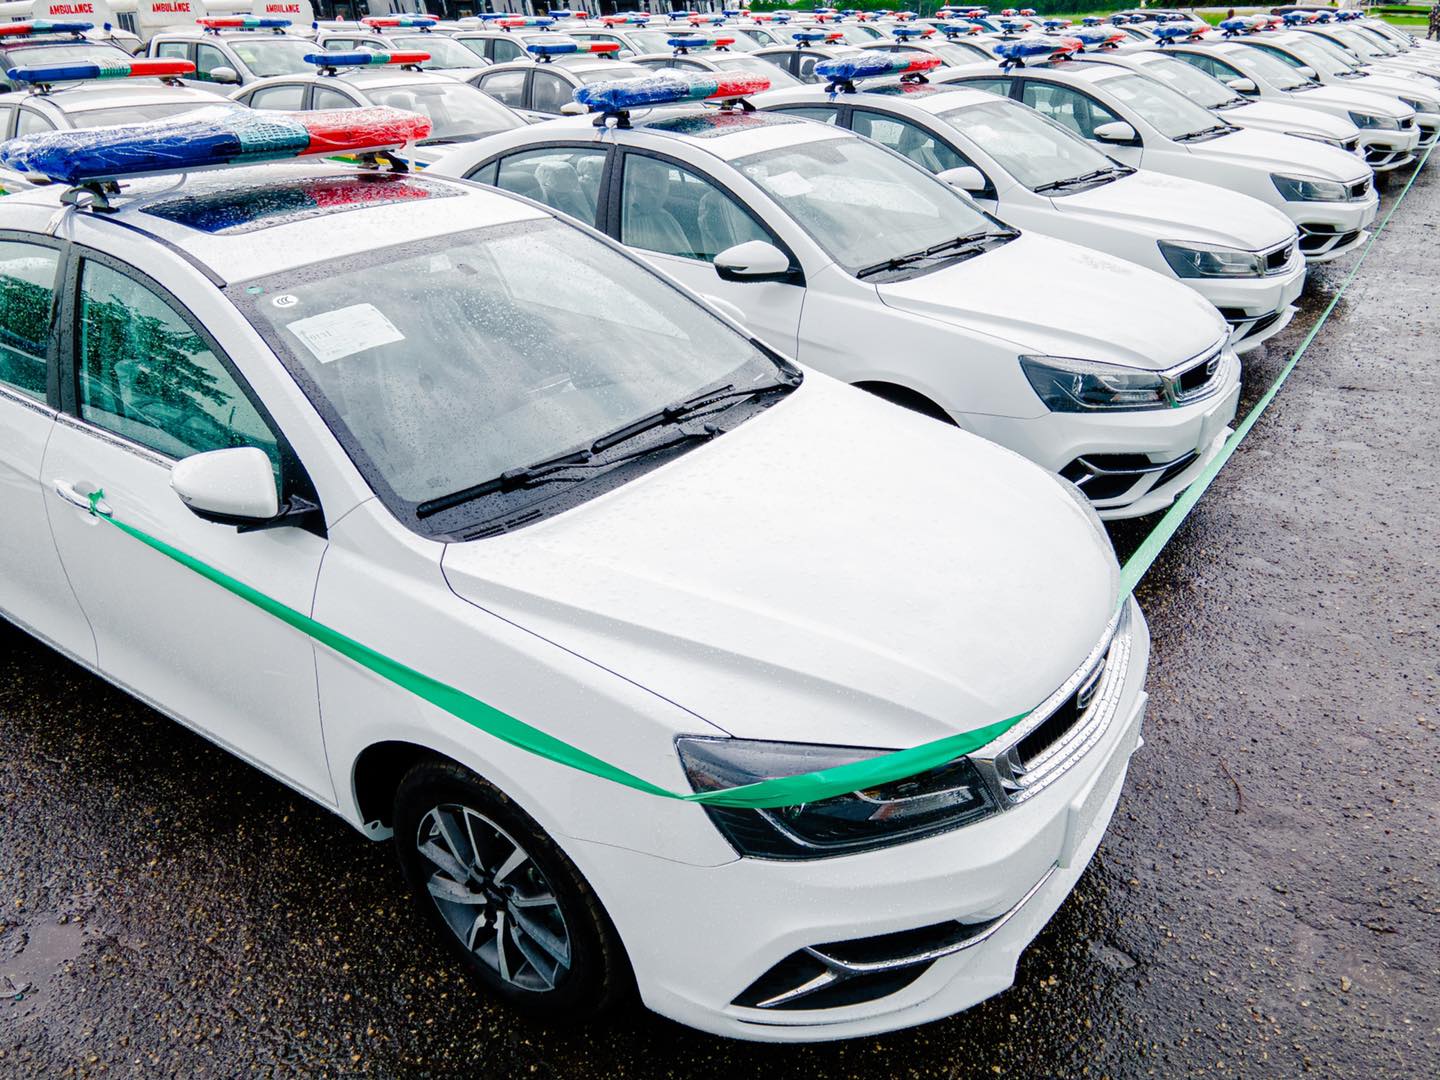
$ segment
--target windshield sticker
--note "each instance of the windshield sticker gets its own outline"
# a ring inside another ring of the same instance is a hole
[[[404,341],[405,337],[384,314],[372,304],[361,303],[289,323],[286,328],[311,352],[320,363],[325,364],[382,345]]]
[[[807,194],[814,190],[813,185],[796,171],[788,171],[769,178],[768,185],[773,193],[786,198],[799,196]]]

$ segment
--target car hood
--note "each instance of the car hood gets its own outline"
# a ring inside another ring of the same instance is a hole
[[[1413,110],[1403,105],[1392,95],[1334,85],[1323,85],[1292,95],[1294,102],[1299,105],[1324,103],[1349,109],[1361,109],[1397,119],[1401,119],[1413,114]]]
[[[1221,119],[1240,125],[1253,125],[1287,131],[1321,135],[1326,138],[1346,140],[1356,136],[1358,129],[1347,119],[1326,114],[1317,110],[1270,100],[1260,100],[1230,109],[1221,110],[1217,114]]]
[[[1011,452],[808,371],[803,386],[778,404],[710,443],[579,506],[506,535],[447,546],[441,566],[457,595],[651,691],[735,736],[878,747],[909,746],[1019,714],[1050,695],[1091,652],[1116,608],[1118,569],[1109,544],[1053,476]],[[695,730],[699,722],[676,712],[677,731]]]
[[[1353,80],[1350,85],[1359,90],[1387,95],[1402,96],[1421,102],[1426,107],[1424,111],[1429,112],[1440,111],[1440,91],[1432,84],[1427,86],[1413,79],[1391,72],[1369,74],[1363,79]]]
[[[1223,137],[1187,146],[1191,153],[1241,166],[1350,183],[1355,182],[1369,175],[1369,169],[1354,155],[1338,147],[1269,131],[1242,128]]]
[[[1053,198],[1053,204],[1062,214],[1092,217],[1098,226],[1123,227],[1161,239],[1192,241],[1258,251],[1281,243],[1295,236],[1295,225],[1283,212],[1258,200],[1209,184],[1142,170],[1112,182],[1077,193]]]
[[[910,279],[876,286],[880,299],[889,307],[951,323],[1011,342],[1019,353],[1036,353],[1102,361],[1151,370],[1165,369],[1212,347],[1227,329],[1218,312],[1196,292],[1155,272],[1092,249],[1029,232],[985,254]]]

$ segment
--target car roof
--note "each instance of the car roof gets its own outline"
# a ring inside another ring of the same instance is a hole
[[[726,162],[780,146],[820,141],[830,138],[859,138],[851,131],[806,119],[769,111],[746,112],[696,108],[686,105],[632,110],[630,129],[617,129],[604,136],[608,140],[656,137],[684,144]],[[591,116],[556,118],[521,130],[534,135],[562,136],[568,134],[593,139],[598,135]]]
[[[75,237],[94,244],[109,224],[117,225],[116,244],[134,245],[137,231],[196,261],[224,283],[271,275],[320,262],[466,229],[554,217],[550,211],[521,198],[466,182],[420,173],[385,173],[315,161],[275,163],[191,174],[177,190],[174,175],[126,181],[111,213],[72,212],[88,224]],[[6,227],[42,233],[50,231],[66,185],[54,184],[14,193],[0,203],[0,223]],[[256,234],[264,232],[264,243],[256,243]]]
[[[221,102],[225,100],[208,91],[192,86],[177,87],[164,85],[158,82],[147,81],[120,85],[91,82],[62,84],[42,95],[23,90],[0,94],[0,101],[7,102],[25,101],[47,104],[65,113],[101,108],[119,107],[176,101]]]

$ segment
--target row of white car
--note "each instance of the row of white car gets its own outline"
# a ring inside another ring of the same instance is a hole
[[[1146,50],[1075,54],[1069,39],[996,35],[1014,55],[973,70],[897,47],[814,58],[821,85],[772,90],[756,69],[673,70],[707,47],[682,42],[664,71],[604,69],[572,95],[587,113],[533,124],[461,80],[421,69],[425,49],[307,49],[296,109],[246,108],[290,75],[232,86],[237,102],[188,85],[194,56],[116,57],[72,26],[0,27],[8,78],[33,91],[2,96],[0,248],[0,615],[396,849],[421,911],[484,983],[517,1008],[571,1021],[598,1013],[630,992],[677,1021],[737,1038],[796,1041],[863,1036],[950,1015],[1009,986],[1020,953],[1074,887],[1114,812],[1143,721],[1149,634],[1100,521],[1165,508],[1218,450],[1237,405],[1238,355],[1287,320],[1308,260],[1343,254],[1374,218],[1377,193],[1360,150],[1232,124],[1147,72]],[[577,27],[537,42],[523,77],[580,69]],[[441,136],[442,102],[484,102],[496,129]],[[1305,248],[1326,221],[1345,242]]]

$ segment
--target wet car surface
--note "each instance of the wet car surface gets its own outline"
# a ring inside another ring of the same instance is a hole
[[[767,1077],[1220,1074],[1414,1076],[1440,1073],[1440,754],[1440,486],[1435,457],[1440,441],[1440,179],[1423,174],[1277,399],[1138,590],[1154,639],[1146,733],[1108,837],[1075,892],[1023,958],[1015,987],[965,1014],[917,1029],[846,1043],[793,1048],[732,1043],[687,1030],[632,1007],[597,1027],[558,1030],[529,1023],[490,1003],[414,917],[391,851],[12,629],[0,626],[0,1075],[329,1073],[673,1078],[757,1072]],[[1355,255],[1313,270],[1302,313],[1284,334],[1247,357],[1242,415],[1284,366],[1356,262]],[[1112,529],[1123,559],[1154,522],[1150,519]],[[1404,184],[1390,179],[1382,215]]]

